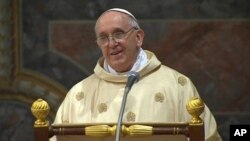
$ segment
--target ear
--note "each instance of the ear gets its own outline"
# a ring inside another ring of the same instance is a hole
[[[144,36],[144,31],[142,29],[138,29],[136,35],[136,37],[137,47],[141,47],[143,42]]]

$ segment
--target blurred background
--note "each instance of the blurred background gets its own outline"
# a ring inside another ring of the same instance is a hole
[[[0,0],[0,141],[34,141],[33,128],[34,118],[30,110],[32,103],[40,97],[50,104],[51,110],[48,118],[52,123],[59,106],[69,89],[76,83],[91,74],[98,58],[102,55],[95,42],[94,27],[95,21],[100,14],[107,9],[117,7],[126,9],[135,15],[146,34],[143,48],[154,52],[164,64],[175,69],[189,77],[194,83],[203,99],[214,114],[218,124],[219,132],[225,141],[229,140],[229,124],[250,124],[250,72],[250,54],[250,0],[244,0],[132,0]]]

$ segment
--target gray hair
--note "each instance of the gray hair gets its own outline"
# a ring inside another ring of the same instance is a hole
[[[129,14],[128,16],[130,21],[129,21],[132,27],[137,27],[135,28],[140,29],[140,27],[137,20],[131,16]]]

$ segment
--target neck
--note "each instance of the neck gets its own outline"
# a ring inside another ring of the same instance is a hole
[[[119,75],[126,75],[128,72],[133,71],[137,72],[145,66],[145,65],[148,61],[146,53],[140,48],[133,64],[131,64],[131,67],[128,67],[130,68],[123,71],[119,71],[115,70],[108,64],[106,60],[104,60],[104,66],[103,66],[106,71],[112,74]]]

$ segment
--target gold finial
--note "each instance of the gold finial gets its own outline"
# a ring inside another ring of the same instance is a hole
[[[203,122],[201,118],[199,117],[204,110],[204,105],[203,101],[199,98],[198,97],[194,97],[190,100],[189,101],[186,106],[187,110],[192,117],[191,121],[190,122],[190,123],[197,124],[201,123]]]
[[[36,120],[34,124],[35,127],[39,127],[48,126],[49,124],[47,120],[46,122],[46,118],[49,113],[50,109],[50,108],[47,102],[41,99],[39,99],[34,102],[33,103],[31,109],[32,113],[36,118]]]

